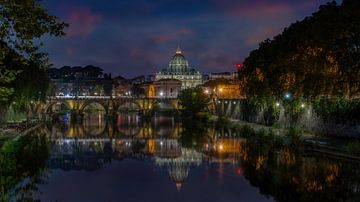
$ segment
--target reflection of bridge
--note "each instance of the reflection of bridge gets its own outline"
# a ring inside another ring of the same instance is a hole
[[[174,98],[165,98],[161,97],[147,98],[125,97],[98,96],[80,96],[76,97],[70,96],[56,96],[54,97],[49,97],[46,103],[41,106],[41,112],[45,113],[49,113],[54,105],[63,105],[69,110],[76,111],[80,113],[84,112],[85,108],[92,104],[99,106],[107,114],[115,114],[119,109],[123,107],[132,110],[137,110],[145,113],[150,111],[157,107],[162,108],[177,110],[181,107],[179,107],[178,99]]]

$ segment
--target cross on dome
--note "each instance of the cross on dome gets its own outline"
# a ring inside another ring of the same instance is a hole
[[[179,45],[178,46],[176,50],[176,54],[182,54],[182,52]]]

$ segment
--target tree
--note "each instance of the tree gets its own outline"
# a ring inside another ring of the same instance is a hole
[[[180,94],[179,95],[179,100],[180,104],[182,107],[182,115],[187,118],[194,118],[199,116],[201,112],[207,112],[210,104],[211,100],[203,91],[200,87],[196,87],[198,88],[190,88],[182,90]]]
[[[20,97],[29,96],[30,91],[32,96],[38,97],[40,95],[44,96],[48,84],[47,75],[47,69],[49,65],[47,54],[40,51],[41,42],[36,44],[35,39],[39,40],[45,33],[53,36],[60,36],[64,35],[63,28],[68,25],[59,21],[56,16],[49,15],[45,9],[40,4],[38,0],[15,0],[11,1],[5,0],[0,0],[0,62],[0,88],[1,106],[7,105],[16,99],[23,99]],[[32,71],[38,72],[37,79],[33,77]],[[22,82],[21,86],[18,82]]]
[[[358,11],[360,8],[360,1],[345,1],[340,6],[334,1],[321,6],[319,11],[299,22],[294,23],[287,28],[280,34],[274,37],[272,40],[268,39],[259,44],[259,48],[251,52],[249,56],[244,60],[245,68],[242,74],[246,81],[246,90],[248,96],[257,96],[261,97],[268,96],[283,97],[286,92],[291,92],[294,98],[305,98],[312,99],[323,95],[330,96],[343,96],[350,97],[360,93],[360,64],[358,58],[360,54],[360,15]]]
[[[137,97],[145,96],[145,89],[143,88],[138,85],[134,85],[132,86],[130,91],[132,96]]]

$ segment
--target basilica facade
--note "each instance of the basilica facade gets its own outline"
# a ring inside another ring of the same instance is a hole
[[[181,81],[181,89],[196,87],[202,84],[202,76],[200,72],[190,68],[188,62],[185,58],[180,48],[178,47],[175,54],[171,59],[167,68],[155,74],[155,81],[158,81],[164,79],[175,79]]]

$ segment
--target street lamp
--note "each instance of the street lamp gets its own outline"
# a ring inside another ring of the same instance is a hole
[[[292,93],[288,92],[286,93],[285,93],[284,97],[286,98],[284,99],[290,100],[291,98],[291,94]]]

